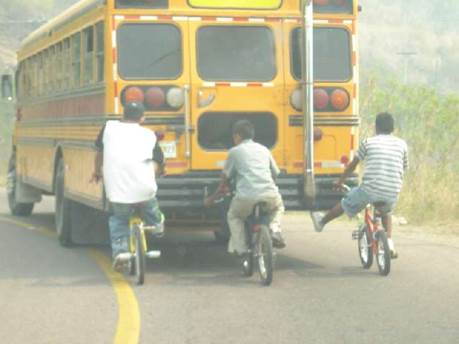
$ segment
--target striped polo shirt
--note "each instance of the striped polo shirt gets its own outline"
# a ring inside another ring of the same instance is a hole
[[[399,138],[389,135],[380,134],[370,138],[363,140],[357,153],[359,160],[364,162],[364,170],[361,187],[362,189],[375,199],[383,201],[386,200],[392,200],[397,197],[401,190],[404,172],[408,167],[408,151],[406,142]]]

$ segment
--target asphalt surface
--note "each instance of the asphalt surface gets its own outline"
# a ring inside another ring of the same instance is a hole
[[[112,343],[119,328],[119,313],[124,312],[126,317],[135,319],[136,308],[119,308],[124,294],[134,291],[140,317],[139,343],[382,343],[459,343],[459,241],[436,240],[429,236],[397,233],[394,238],[401,257],[393,262],[389,277],[380,277],[375,266],[368,270],[362,269],[357,253],[357,245],[350,237],[356,223],[340,222],[325,229],[323,233],[314,233],[308,216],[297,214],[286,216],[284,227],[288,248],[278,252],[273,284],[269,287],[260,286],[256,275],[248,279],[241,276],[238,259],[225,254],[225,248],[214,243],[212,234],[204,231],[184,229],[170,231],[160,245],[163,253],[162,259],[148,262],[145,285],[140,287],[132,283],[117,295],[114,285],[88,252],[94,249],[109,257],[109,249],[105,247],[78,247],[70,249],[61,248],[52,233],[41,228],[53,228],[52,199],[46,199],[29,218],[18,220],[33,225],[28,228],[10,221],[18,219],[9,216],[6,209],[4,193],[0,193],[0,343]]]

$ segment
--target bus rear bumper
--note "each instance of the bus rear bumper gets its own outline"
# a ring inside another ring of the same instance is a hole
[[[177,217],[210,218],[214,218],[220,211],[213,209],[204,209],[203,202],[206,192],[211,193],[215,190],[219,182],[219,173],[198,173],[194,172],[185,175],[169,176],[158,179],[158,197],[161,209],[170,216]],[[289,175],[283,174],[276,180],[283,198],[286,210],[324,210],[332,208],[342,197],[342,193],[333,190],[333,185],[338,179],[340,175],[319,175],[315,177],[316,189],[316,199],[314,204],[307,203],[304,198],[303,185],[303,175]],[[358,182],[357,176],[353,176],[346,182],[350,186],[356,186]]]

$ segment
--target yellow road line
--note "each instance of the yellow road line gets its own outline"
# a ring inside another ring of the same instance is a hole
[[[92,249],[89,254],[97,263],[111,282],[117,296],[119,308],[119,313],[117,329],[114,342],[116,344],[133,344],[138,343],[140,330],[140,317],[138,304],[133,289],[122,275],[113,271],[110,261],[107,257],[96,250]]]
[[[114,340],[114,344],[137,344],[139,340],[140,330],[140,314],[137,300],[132,288],[125,278],[120,274],[113,271],[111,265],[110,261],[105,255],[94,249],[90,249],[87,254],[94,260],[104,273],[111,283],[116,295],[118,304],[118,321],[117,328]],[[0,221],[12,224],[31,231],[50,237],[57,237],[55,231],[40,226],[36,226],[31,224],[0,216]]]

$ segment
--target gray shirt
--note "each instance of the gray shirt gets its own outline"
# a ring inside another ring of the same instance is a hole
[[[278,193],[278,188],[275,183],[273,177],[278,175],[280,171],[271,153],[266,147],[251,140],[246,140],[230,150],[223,172],[228,179],[234,179],[236,183],[236,196],[247,198],[252,198],[261,196],[267,194]]]

